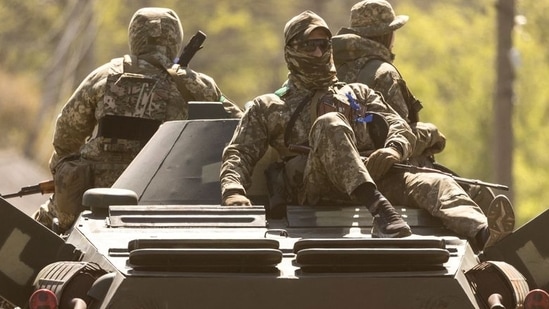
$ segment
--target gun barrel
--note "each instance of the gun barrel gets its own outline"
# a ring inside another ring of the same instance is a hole
[[[504,185],[491,183],[486,182],[474,179],[469,179],[455,176],[449,173],[436,169],[416,166],[407,164],[395,163],[393,166],[394,168],[403,169],[413,173],[423,172],[443,174],[453,178],[456,182],[464,184],[471,184],[483,186],[508,191],[509,187]],[[310,151],[310,146],[291,144],[287,147],[290,151],[301,154],[308,154]],[[365,157],[362,159],[366,159]]]
[[[415,173],[419,172],[436,173],[446,175],[454,179],[457,183],[477,185],[508,191],[509,187],[504,185],[486,182],[479,180],[475,179],[471,179],[459,177],[446,172],[431,168],[421,167],[410,165],[397,163],[393,165],[394,168],[403,169]]]
[[[54,180],[46,180],[48,181],[43,181],[35,185],[28,186],[20,188],[22,189],[16,193],[14,193],[3,195],[0,194],[0,197],[4,198],[4,199],[16,197],[20,197],[28,195],[40,193],[42,194],[53,193],[55,189],[54,182]]]
[[[22,195],[18,193],[7,194],[5,195],[0,194],[0,198],[1,197],[5,199],[16,197],[21,197]]]
[[[294,144],[290,144],[289,146],[288,144],[288,149],[292,152],[305,155],[309,154],[309,153],[311,149],[309,146],[303,145]]]

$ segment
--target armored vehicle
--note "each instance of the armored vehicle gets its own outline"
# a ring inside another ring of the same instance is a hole
[[[549,212],[544,212],[489,249],[478,253],[467,240],[456,236],[423,210],[398,207],[412,228],[414,236],[400,239],[380,239],[371,237],[372,216],[361,206],[336,205],[318,207],[290,205],[277,214],[269,209],[264,180],[264,167],[277,156],[268,152],[255,171],[254,184],[249,193],[255,207],[220,207],[219,173],[223,148],[229,141],[239,120],[226,118],[214,103],[191,107],[190,116],[195,120],[165,122],[112,187],[91,189],[84,194],[83,203],[87,208],[67,234],[59,235],[35,222],[0,197],[0,295],[15,305],[26,308],[109,308],[124,309],[147,308],[425,308],[521,308],[528,297],[542,303],[549,287],[549,245],[545,238],[549,228]]]

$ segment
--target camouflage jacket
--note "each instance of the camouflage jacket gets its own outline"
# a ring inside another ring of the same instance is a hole
[[[292,154],[286,145],[307,143],[309,138],[309,132],[316,117],[317,104],[323,100],[322,94],[315,103],[314,95],[312,100],[303,101],[313,95],[310,91],[297,88],[289,81],[286,93],[266,94],[255,98],[249,106],[240,122],[230,143],[224,150],[221,172],[221,184],[223,197],[229,191],[238,191],[244,194],[251,184],[251,178],[255,165],[262,157],[270,144],[282,158]],[[389,135],[386,141],[386,145],[392,142],[396,143],[402,148],[404,157],[408,157],[411,153],[415,138],[410,128],[404,120],[378,95],[373,90],[362,84],[355,83],[340,87],[332,86],[323,93],[332,93],[331,97],[346,100],[352,95],[354,101],[368,111],[377,112],[385,116],[390,126]],[[365,123],[354,120],[349,122],[355,133],[358,151],[374,150],[373,140],[368,133]],[[301,102],[307,102],[294,123],[286,144],[284,137],[290,118]]]
[[[117,114],[127,116],[154,119],[162,122],[172,120],[181,120],[187,118],[187,103],[178,90],[172,78],[167,71],[140,58],[133,66],[134,71],[142,72],[158,81],[155,85],[154,97],[149,100],[150,104],[141,106],[130,100],[122,105],[118,105],[107,97],[109,92],[107,87],[112,87],[112,83],[107,82],[109,77],[120,73],[123,69],[124,58],[116,58],[91,72],[81,83],[64,106],[57,118],[53,141],[54,151],[50,160],[50,168],[52,172],[60,159],[73,154],[81,154],[82,158],[93,161],[110,163],[115,162],[126,164],[130,162],[139,150],[140,146],[131,141],[118,141],[127,145],[126,149],[135,148],[130,154],[119,153],[115,154],[106,153],[104,146],[105,141],[103,137],[96,137],[98,120],[106,114],[112,114],[115,109]],[[211,77],[188,69],[178,69],[177,73],[184,80],[187,87],[197,101],[222,101],[223,95]],[[166,68],[173,67],[173,62],[161,53],[153,53],[146,56],[154,59]],[[242,112],[232,102],[228,101],[223,104],[233,110],[233,117],[239,117]]]
[[[392,54],[386,47],[379,43],[352,33],[346,33],[343,28],[339,34],[332,38],[334,55],[334,61],[336,65],[338,78],[342,81],[350,83],[355,82],[365,83],[376,91],[380,92],[385,100],[411,125],[417,138],[413,156],[418,156],[438,142],[440,143],[443,136],[433,124],[419,122],[417,114],[422,107],[419,101],[415,100],[409,91],[400,73],[392,64]],[[366,65],[376,59],[378,64],[373,67]]]

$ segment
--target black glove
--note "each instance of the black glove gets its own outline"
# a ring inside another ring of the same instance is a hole
[[[397,163],[401,161],[401,154],[395,148],[391,147],[384,147],[386,148],[381,148],[375,151],[367,158],[366,165],[368,171],[374,180],[378,180],[392,167],[394,163]]]
[[[222,205],[227,206],[251,206],[251,203],[249,199],[245,196],[241,194],[237,193],[233,193],[233,194],[228,195],[223,201]]]

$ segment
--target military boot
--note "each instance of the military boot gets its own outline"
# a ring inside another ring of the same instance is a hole
[[[372,238],[400,238],[410,236],[412,233],[409,226],[386,198],[378,192],[376,192],[378,198],[369,209],[373,216],[373,223],[371,233]]]
[[[503,195],[497,195],[493,201],[491,202],[486,214],[488,222],[488,236],[483,248],[491,246],[510,234],[514,230],[515,224],[515,217],[512,205],[508,198]]]
[[[462,187],[466,190],[468,194],[473,200],[482,210],[486,214],[489,208],[496,196],[493,191],[489,188],[484,186],[478,185],[469,185],[463,186]]]

